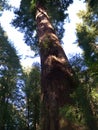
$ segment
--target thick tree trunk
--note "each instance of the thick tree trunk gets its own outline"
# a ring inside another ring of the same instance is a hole
[[[49,17],[47,14],[47,13],[44,8],[40,5],[37,5],[37,11],[36,16],[37,24],[37,28],[39,40],[39,44],[41,61],[41,77],[42,95],[42,116],[41,120],[42,124],[42,130],[60,130],[59,119],[59,108],[62,106],[71,102],[70,93],[72,93],[73,90],[75,86],[74,87],[73,76],[73,72],[70,65],[69,66],[68,60],[62,48],[58,38],[56,35],[54,30],[50,22]]]

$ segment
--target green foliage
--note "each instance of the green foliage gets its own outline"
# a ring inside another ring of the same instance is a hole
[[[3,11],[6,9],[7,10],[11,9],[11,7],[8,3],[8,0],[0,0],[0,15],[2,15]]]
[[[64,107],[60,109],[60,115],[64,118],[68,120],[74,124],[81,125],[79,126],[84,125],[85,125],[85,121],[83,117],[83,113],[80,109],[78,105],[74,106],[64,106]]]
[[[83,49],[84,59],[85,62],[87,67],[88,68],[86,72],[84,70],[84,75],[86,79],[83,86],[86,86],[83,88],[85,88],[87,95],[86,93],[88,108],[85,103],[85,105],[86,111],[83,112],[87,113],[87,109],[90,111],[88,112],[92,112],[92,114],[88,113],[86,116],[86,121],[90,127],[91,128],[93,127],[90,124],[91,121],[87,119],[90,119],[94,121],[94,122],[92,123],[97,122],[98,118],[98,112],[97,114],[98,104],[97,96],[98,82],[98,45],[97,41],[98,33],[98,8],[96,8],[98,5],[97,1],[94,5],[93,1],[90,1],[93,3],[88,3],[87,10],[88,11],[80,11],[78,14],[78,16],[84,21],[80,24],[78,24],[77,29],[78,45]],[[91,115],[90,117],[87,115]],[[98,127],[98,126],[94,125],[97,127]],[[95,129],[97,129],[96,127]]]
[[[8,42],[6,32],[3,31],[1,27],[0,28],[0,65],[6,65],[4,66],[9,65],[7,66],[11,68],[13,66],[14,69],[18,69],[20,67],[19,60],[19,56],[18,58],[17,53],[14,47],[12,46],[14,45],[12,45]],[[9,63],[11,64],[8,64]]]
[[[25,119],[26,117],[28,129],[32,129],[36,130],[36,127],[39,126],[40,112],[40,90],[41,92],[40,88],[41,90],[40,85],[40,72],[39,65],[34,65],[30,72],[29,73],[25,72],[26,75],[25,76],[26,80],[25,78],[25,86],[24,90],[26,97],[26,109],[27,113]]]
[[[6,125],[10,127],[12,127],[9,125],[13,125],[12,122],[12,113],[13,109],[12,107],[13,105],[11,104],[13,97],[13,93],[16,87],[18,74],[21,68],[19,61],[19,59],[16,53],[16,51],[14,47],[8,42],[6,34],[0,26],[0,114],[1,112],[0,117],[0,128],[4,129],[3,127]]]
[[[98,6],[98,1],[96,0],[84,0],[87,2],[88,6],[90,6],[90,8],[94,9],[92,10],[98,13],[98,8],[97,10]]]
[[[60,40],[63,36],[64,31],[63,27],[64,23],[64,19],[66,18],[68,14],[66,13],[65,12],[70,4],[72,3],[72,0],[58,0],[60,1],[56,0],[22,0],[20,5],[20,9],[15,11],[16,17],[13,21],[12,23],[15,27],[19,27],[20,31],[24,33],[25,34],[24,38],[26,43],[31,46],[32,49],[36,51],[38,51],[38,40],[36,32],[36,22],[35,18],[36,8],[36,4],[39,3],[43,5],[47,11],[50,17],[52,23],[54,27],[59,38]]]
[[[4,0],[0,0],[0,10],[1,12],[4,8],[5,3],[6,5],[6,1]]]
[[[73,105],[64,106],[63,108],[60,108],[60,112],[61,116],[62,117],[69,121],[73,124],[76,124],[77,126],[81,126],[85,128],[85,129],[94,130],[92,129],[97,130],[97,126],[98,114],[97,110],[98,108],[98,96],[97,92],[98,80],[98,75],[93,73],[97,72],[96,73],[98,72],[98,71],[95,64],[92,65],[92,69],[88,68],[85,62],[85,59],[81,56],[79,56],[77,55],[70,59],[70,62],[73,68],[77,75],[80,82],[79,82],[77,90],[75,91],[73,95],[74,103]],[[95,67],[95,72],[94,71],[94,65]],[[94,128],[92,127],[95,126]]]
[[[89,66],[93,64],[90,63],[97,62],[98,58],[98,49],[97,45],[98,29],[98,14],[94,12],[93,12],[91,8],[87,6],[87,11],[80,11],[78,14],[78,15],[82,20],[83,22],[82,23],[77,25],[77,29],[75,30],[77,30],[78,44],[83,50],[84,56],[86,62]]]
[[[83,49],[84,56],[84,60],[88,69],[86,73],[84,73],[86,78],[87,79],[85,84],[87,88],[86,89],[89,101],[92,108],[93,115],[96,120],[98,120],[97,108],[98,108],[97,92],[98,86],[98,44],[97,40],[98,36],[98,1],[94,0],[95,1],[90,0],[85,2],[87,2],[87,10],[85,11],[80,11],[78,15],[79,15],[80,18],[82,18],[82,23],[77,26],[77,32],[78,42],[79,46]]]
[[[38,66],[34,67],[30,73],[30,75],[24,78],[28,78],[26,80],[26,84],[25,93],[21,90],[24,88],[25,84],[25,82],[23,78],[22,79],[22,74],[21,67],[19,61],[19,57],[17,56],[15,48],[8,42],[6,33],[0,27],[0,114],[0,129],[5,129],[5,125],[7,129],[19,129],[23,130],[27,128],[27,124],[31,122],[30,129],[31,127],[35,129],[36,125],[34,125],[39,123],[40,107],[40,84],[39,78],[41,77],[39,75],[40,71]],[[26,113],[28,110],[30,113],[30,117],[28,117]],[[28,103],[30,107],[30,109],[28,109],[27,105],[28,107]],[[29,120],[29,122],[27,123],[27,120]],[[27,98],[24,97],[26,96]],[[28,99],[30,100],[27,100]]]

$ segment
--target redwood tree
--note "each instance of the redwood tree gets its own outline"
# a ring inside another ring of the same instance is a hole
[[[20,27],[20,30],[25,33],[25,40],[27,44],[31,45],[31,46],[34,50],[36,45],[39,51],[41,62],[41,99],[42,103],[41,118],[41,129],[44,130],[59,130],[63,128],[64,126],[60,124],[60,120],[61,118],[59,114],[59,108],[63,107],[66,104],[72,103],[72,100],[70,96],[76,86],[75,81],[74,73],[69,63],[67,58],[61,45],[60,39],[63,35],[62,34],[64,30],[63,31],[63,26],[64,20],[67,15],[65,12],[70,3],[71,5],[72,1],[73,0],[22,0],[21,2],[20,9],[15,11],[16,15],[16,19],[12,22],[16,27]],[[36,29],[36,32],[33,30]],[[38,40],[36,39],[34,38],[38,38]]]

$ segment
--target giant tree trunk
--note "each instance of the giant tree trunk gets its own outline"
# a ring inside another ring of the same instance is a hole
[[[44,8],[40,5],[37,5],[36,22],[37,20],[37,30],[39,39],[39,43],[41,62],[41,77],[42,95],[42,115],[41,120],[42,126],[42,130],[60,130],[59,119],[59,108],[63,106],[65,104],[67,104],[71,102],[70,93],[72,93],[73,90],[75,86],[74,87],[73,76],[73,72],[70,65],[69,66],[68,60],[62,48],[59,40],[50,22],[49,16],[48,15]]]

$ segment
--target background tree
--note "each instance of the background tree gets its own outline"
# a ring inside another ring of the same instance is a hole
[[[5,129],[5,126],[8,127],[12,120],[11,117],[11,109],[12,107],[11,100],[13,96],[13,92],[15,89],[17,82],[17,75],[19,72],[21,68],[19,61],[19,59],[16,53],[16,51],[12,45],[10,44],[9,43],[7,39],[6,33],[3,31],[1,27],[0,28],[0,114],[1,112],[0,117],[0,129]]]
[[[40,83],[40,72],[39,65],[35,64],[37,65],[34,65],[30,71],[31,72],[25,72],[25,86],[24,91],[26,98],[26,111],[25,109],[26,116],[25,114],[26,121],[26,125],[28,130],[35,129],[33,130],[37,130],[39,126],[40,114],[40,88],[41,90]]]
[[[97,98],[98,98],[97,92],[96,94],[98,87],[97,89],[98,71],[98,48],[97,44],[98,40],[98,12],[97,8],[98,6],[98,2],[95,0],[96,1],[89,0],[91,1],[86,1],[87,3],[87,7],[86,11],[80,11],[78,14],[79,17],[82,18],[82,23],[77,25],[77,30],[78,44],[83,50],[83,54],[84,60],[86,64],[86,71],[84,72],[85,80],[85,90],[87,97],[89,105],[89,108],[88,108],[91,112],[87,115],[91,115],[91,116],[87,118],[87,124],[90,130],[91,129],[98,129],[98,123],[94,123],[97,122],[98,115],[96,110],[98,106],[98,102]],[[95,128],[92,127],[95,126]]]
[[[21,74],[22,73],[21,68],[19,61],[19,56],[18,58],[17,53],[15,49],[11,43],[8,40],[6,32],[5,33],[0,25],[0,114],[0,130],[10,129],[11,130],[15,129],[14,130],[18,128],[17,124],[18,124],[19,121],[21,125],[19,126],[23,125],[21,115],[19,110],[19,103],[15,103],[17,102],[17,97],[21,96],[19,95],[19,83],[20,78],[19,78]],[[4,10],[5,9],[10,9],[10,5],[8,5],[6,0],[1,0],[0,3],[0,14],[1,16]],[[18,93],[18,96],[15,95],[17,95]],[[18,88],[18,92],[17,90]]]

